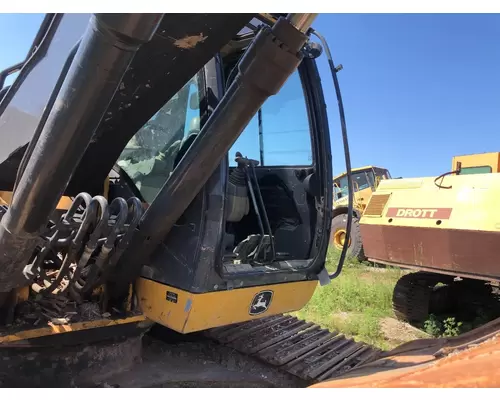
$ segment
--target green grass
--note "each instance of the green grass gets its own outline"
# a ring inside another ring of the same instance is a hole
[[[343,271],[339,277],[326,286],[318,287],[309,303],[301,310],[293,314],[298,317],[318,324],[331,330],[337,331],[349,337],[386,349],[394,347],[395,343],[385,337],[381,329],[381,322],[384,318],[393,317],[392,306],[392,295],[394,286],[403,273],[400,269],[387,267],[378,269],[370,268],[368,264],[360,263],[356,260],[348,259],[345,263]],[[331,250],[327,262],[327,268],[330,272],[336,269],[339,253]]]
[[[397,281],[405,272],[399,268],[385,267],[375,268],[371,263],[361,263],[356,260],[348,259],[345,263],[341,275],[326,286],[318,286],[313,296],[307,305],[301,310],[292,314],[299,318],[316,323],[332,331],[336,331],[354,339],[376,346],[382,349],[390,349],[410,340],[426,337],[444,337],[455,336],[482,325],[487,322],[500,317],[500,309],[497,304],[493,306],[478,306],[475,302],[471,302],[471,307],[461,308],[461,313],[454,315],[430,315],[427,321],[419,329],[400,322],[395,319],[392,309],[392,294]],[[332,273],[336,268],[339,255],[338,251],[330,250],[327,261],[327,269]]]

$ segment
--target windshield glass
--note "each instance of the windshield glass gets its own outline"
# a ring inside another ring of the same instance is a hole
[[[375,175],[375,176],[381,179],[391,179],[391,176],[388,170],[387,169],[375,168],[374,167]]]
[[[461,168],[460,173],[460,175],[479,174],[483,174],[492,173],[492,168],[489,166],[476,166],[472,167],[465,167]]]
[[[132,180],[147,202],[151,202],[157,194],[170,175],[173,169],[196,136],[199,132],[200,126],[199,91],[198,79],[196,75],[183,87],[147,122],[143,125],[127,144],[117,161],[118,166],[122,168]]]
[[[354,192],[368,188],[373,187],[374,183],[374,175],[373,170],[366,170],[358,171],[352,173],[353,187]],[[340,199],[348,195],[347,180],[347,175],[345,175],[335,180],[336,184],[334,188],[336,199]]]

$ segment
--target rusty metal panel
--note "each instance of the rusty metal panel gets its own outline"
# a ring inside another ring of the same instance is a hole
[[[421,267],[430,267],[437,272],[444,270],[459,276],[462,274],[494,280],[500,279],[500,265],[498,261],[498,244],[500,240],[500,232],[460,230],[456,229],[440,229],[416,227],[373,225],[362,225],[360,228],[363,239],[363,244],[366,256],[370,259],[375,259],[388,264],[397,264]]]
[[[455,338],[450,339],[446,338],[418,340],[405,344],[387,354],[385,358],[381,358],[374,362],[368,363],[338,379],[324,381],[311,387],[316,388],[453,388],[495,388],[500,387],[500,338],[498,327],[499,319],[488,325]],[[483,337],[477,337],[479,333],[484,333]]]

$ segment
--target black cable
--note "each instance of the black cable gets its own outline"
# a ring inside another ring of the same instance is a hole
[[[443,174],[442,174],[436,178],[435,177],[434,183],[438,188],[445,189],[452,189],[452,186],[444,186],[442,185],[444,178],[445,177],[450,175],[457,174],[457,176],[460,172],[460,169],[455,169],[457,170],[447,172]],[[437,182],[440,178],[441,179],[441,183],[438,184]]]
[[[310,32],[316,36],[321,42],[325,50],[334,84],[338,104],[341,126],[341,130],[344,148],[344,152],[346,167],[346,173],[348,185],[348,198],[347,223],[344,243],[338,263],[336,271],[332,274],[328,275],[330,279],[335,279],[340,275],[345,261],[350,240],[351,228],[353,216],[353,195],[351,165],[345,117],[343,103],[337,75],[337,69],[334,64],[328,44],[325,38],[318,32],[311,28]]]

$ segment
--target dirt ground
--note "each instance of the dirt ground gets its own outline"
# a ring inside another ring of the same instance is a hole
[[[404,322],[399,321],[394,318],[387,317],[380,320],[380,329],[386,340],[395,346],[402,344],[409,341],[424,338],[430,338],[431,336],[420,330]]]

